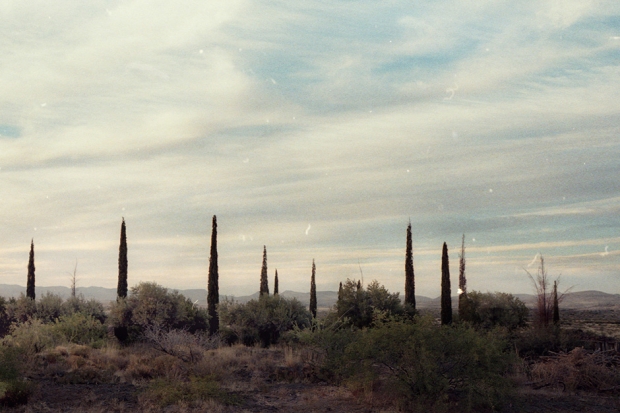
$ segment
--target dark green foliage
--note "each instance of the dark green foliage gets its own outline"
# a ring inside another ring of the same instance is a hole
[[[207,306],[209,318],[209,334],[216,334],[219,330],[219,316],[217,312],[217,308],[219,304],[219,282],[218,263],[217,240],[217,224],[216,217],[214,214],[212,221],[211,247],[210,254],[210,261],[208,279],[208,287]]]
[[[408,410],[417,405],[445,405],[456,400],[459,404],[459,411],[469,411],[483,407],[497,408],[505,398],[510,387],[505,375],[512,366],[512,354],[506,340],[494,333],[481,333],[466,326],[437,326],[431,318],[420,318],[414,323],[388,320],[377,324],[375,328],[365,330],[345,348],[340,374],[350,385],[367,387],[387,379],[384,389],[393,399],[402,401],[400,406]]]
[[[0,338],[4,337],[9,331],[11,323],[11,319],[7,311],[8,301],[4,297],[0,297]]]
[[[177,329],[185,329],[191,332],[208,330],[208,315],[207,311],[194,306],[191,300],[176,291],[171,292],[156,283],[141,283],[136,286],[132,287],[128,298],[119,300],[113,304],[110,313],[110,323],[120,335],[119,340],[135,340],[139,339],[143,331],[149,327],[155,326],[164,330]]]
[[[118,299],[126,298],[128,290],[128,283],[127,279],[128,273],[127,248],[126,227],[124,217],[122,221],[120,239],[118,266],[119,271],[118,275],[117,298]]]
[[[68,298],[65,302],[62,303],[61,314],[65,316],[70,316],[74,314],[80,314],[92,317],[102,323],[105,323],[107,317],[105,311],[103,304],[95,299],[92,298],[87,300],[81,295],[76,295],[78,296]]]
[[[31,246],[29,256],[28,268],[27,279],[26,296],[33,300],[36,298],[35,289],[35,275],[34,252],[34,244],[32,238],[31,242]]]
[[[462,241],[462,245],[461,252],[459,258],[459,283],[458,300],[459,298],[458,307],[458,312],[461,319],[465,317],[466,318],[469,316],[467,314],[468,308],[466,279],[465,272],[466,266],[464,241],[465,237],[463,233]]]
[[[59,295],[47,292],[36,302],[36,314],[39,319],[45,323],[52,322],[56,320],[60,317],[62,313],[62,309],[63,299]]]
[[[340,297],[336,305],[336,311],[338,318],[342,320],[345,324],[354,326],[358,328],[362,328],[370,326],[373,321],[375,311],[384,312],[391,315],[399,315],[403,314],[403,307],[399,297],[399,293],[390,293],[385,287],[381,285],[375,280],[370,283],[366,289],[362,288],[361,283],[354,280],[347,279],[339,293]]]
[[[28,399],[34,390],[32,383],[22,379],[20,370],[21,364],[19,360],[20,356],[18,348],[3,346],[0,349],[0,406],[11,407],[27,403]]]
[[[559,302],[557,288],[557,284],[558,284],[557,280],[554,280],[553,297],[553,324],[557,326],[560,322],[559,309]]]
[[[223,323],[229,326],[230,331],[235,335],[236,339],[247,345],[252,345],[259,343],[264,347],[277,343],[283,333],[292,330],[295,326],[302,328],[310,326],[312,316],[306,308],[296,299],[289,299],[279,296],[264,296],[258,300],[252,300],[244,304],[229,301],[221,302],[220,307],[220,314]],[[230,337],[229,341],[233,341]]]
[[[342,282],[340,282],[339,285],[338,295],[337,300],[340,301],[342,297],[342,293],[343,287]]]
[[[264,246],[262,265],[261,271],[260,286],[259,294],[261,297],[265,295],[268,296],[269,294],[268,280],[267,271],[267,259],[266,246]]]
[[[441,268],[442,272],[441,287],[441,325],[447,325],[452,323],[452,309],[451,294],[450,279],[449,262],[447,245],[444,241],[442,255],[442,264]]]
[[[316,318],[317,310],[316,284],[315,280],[316,268],[314,260],[313,259],[312,266],[311,284],[310,291],[310,299],[309,310],[312,315],[313,318]]]
[[[413,266],[412,245],[412,239],[411,224],[410,221],[407,228],[406,245],[405,275],[405,304],[410,306],[414,311],[416,307],[415,294],[415,289],[414,270]]]
[[[476,326],[488,329],[499,326],[512,330],[526,326],[529,315],[529,311],[522,301],[510,294],[497,292],[495,293],[483,293],[475,291],[471,291],[467,295],[463,305],[462,315],[459,315],[461,321],[469,322]]]
[[[37,312],[37,308],[35,300],[28,297],[21,293],[17,299],[13,298],[10,298],[6,306],[6,312],[8,317],[11,322],[16,322],[20,323],[25,322],[35,316]]]
[[[275,272],[274,285],[274,296],[280,295],[279,294],[279,286],[278,273],[276,268]]]
[[[198,401],[211,399],[226,405],[236,405],[240,404],[240,400],[238,396],[228,393],[221,388],[215,377],[208,376],[206,377],[192,377],[187,381],[159,378],[150,382],[145,393],[146,397],[153,400],[162,408],[181,402],[190,404]]]

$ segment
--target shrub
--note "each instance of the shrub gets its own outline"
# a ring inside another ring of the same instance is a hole
[[[465,301],[463,314],[460,314],[462,321],[466,321],[483,328],[489,329],[499,326],[512,330],[526,326],[529,314],[529,311],[523,302],[519,299],[510,294],[497,292],[495,293],[483,293],[475,291],[470,291],[464,298]]]
[[[102,303],[94,299],[87,300],[81,295],[68,298],[62,305],[61,311],[62,315],[69,316],[78,313],[82,314],[86,316],[91,316],[102,323],[105,323],[107,317]]]
[[[4,346],[0,346],[0,405],[10,407],[20,404],[25,404],[32,392],[32,384],[21,379],[20,374],[20,366],[18,349]]]
[[[9,331],[11,323],[11,320],[7,312],[7,308],[8,302],[4,297],[0,297],[0,338],[4,337]]]
[[[221,302],[219,308],[220,318],[244,345],[253,345],[260,342],[263,348],[276,343],[284,332],[292,330],[295,326],[302,328],[310,326],[311,314],[297,299],[289,299],[279,296],[265,296],[257,300],[252,300],[244,304],[229,301]]]
[[[127,299],[123,299],[113,304],[110,313],[110,324],[119,331],[126,329],[129,341],[139,339],[144,331],[152,325],[166,330],[175,329],[184,329],[192,333],[206,330],[208,326],[208,315],[206,310],[197,308],[190,300],[176,291],[171,292],[156,283],[142,283],[131,288],[130,295]]]
[[[52,293],[48,291],[36,302],[36,315],[39,319],[45,323],[49,322],[53,322],[59,318],[62,313],[62,309],[63,299],[58,295]]]
[[[51,332],[54,337],[64,342],[88,345],[95,347],[101,347],[105,342],[107,335],[107,327],[101,323],[101,321],[92,316],[79,312],[75,313],[61,316],[51,327]]]
[[[352,325],[361,328],[370,326],[373,320],[373,313],[377,310],[384,312],[390,315],[400,315],[404,313],[403,307],[399,297],[399,293],[390,293],[385,287],[381,285],[375,280],[368,285],[366,289],[354,280],[347,279],[347,281],[343,284],[336,307],[337,318],[349,320],[347,322]]]
[[[61,342],[62,340],[49,324],[44,324],[38,319],[34,318],[18,324],[13,324],[10,334],[3,339],[3,344],[20,350],[26,358],[30,357],[48,348],[53,348],[56,344]]]
[[[378,388],[403,409],[409,410],[417,403],[425,405],[446,405],[453,401],[464,403],[467,409],[482,407],[496,408],[506,396],[510,387],[505,375],[512,366],[513,355],[505,339],[496,333],[480,332],[466,325],[439,326],[430,318],[416,318],[414,322],[389,319],[376,320],[373,328],[355,331],[348,329],[307,332],[305,336],[315,336],[314,344],[327,345],[323,366],[339,380],[343,380],[353,386],[368,389]]]
[[[6,307],[6,311],[9,319],[14,322],[25,322],[35,316],[37,311],[36,304],[35,300],[27,297],[22,293],[17,299],[13,298],[10,298]]]
[[[222,390],[218,382],[212,377],[193,377],[188,381],[157,379],[151,381],[146,391],[146,397],[156,402],[161,408],[181,402],[188,402],[190,403],[202,400],[214,400],[223,404],[230,405],[234,405],[239,404],[239,399],[234,395],[229,394]]]

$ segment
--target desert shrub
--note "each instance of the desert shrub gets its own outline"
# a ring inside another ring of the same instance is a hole
[[[91,316],[102,323],[105,323],[107,317],[102,303],[94,299],[87,300],[81,295],[69,298],[62,304],[61,313],[62,315],[69,316],[78,313],[88,316]]]
[[[529,314],[529,311],[523,302],[519,299],[510,294],[498,292],[494,293],[483,293],[476,291],[472,291],[467,293],[466,297],[463,297],[466,301],[464,305],[465,309],[460,316],[461,321],[466,321],[483,328],[488,329],[500,326],[512,330],[526,326]]]
[[[7,312],[7,308],[8,302],[4,297],[0,297],[0,338],[4,337],[9,331],[11,323],[11,320]]]
[[[154,349],[188,362],[197,362],[202,358],[203,350],[210,350],[220,347],[221,341],[218,335],[210,336],[203,332],[199,332],[192,334],[185,330],[174,329],[170,330],[165,330],[156,326],[150,326],[142,333],[147,342],[151,344]]]
[[[90,315],[79,312],[68,315],[63,315],[51,325],[51,331],[52,335],[63,342],[79,344],[83,344],[95,347],[100,347],[105,343],[107,335],[107,328],[101,321]]]
[[[141,338],[144,331],[152,325],[166,330],[175,329],[183,329],[193,333],[197,331],[205,331],[208,327],[208,315],[206,310],[198,308],[187,298],[176,291],[171,292],[156,283],[142,283],[131,288],[129,297],[124,300],[120,300],[111,306],[109,323],[119,331],[125,330],[127,340],[132,341]]]
[[[466,325],[438,326],[432,318],[422,318],[411,322],[391,318],[375,319],[373,328],[358,330],[344,329],[303,332],[314,346],[325,346],[322,360],[324,369],[338,380],[360,389],[377,389],[402,408],[409,410],[416,404],[429,405],[444,405],[457,401],[462,410],[483,407],[497,408],[511,388],[505,376],[512,366],[513,357],[510,347],[504,337],[497,333],[480,331]]]
[[[370,326],[373,320],[373,315],[376,310],[382,311],[390,315],[400,315],[405,312],[399,297],[399,293],[391,293],[383,286],[374,280],[365,288],[354,280],[348,279],[343,285],[339,295],[339,299],[336,305],[336,314],[339,319],[346,320],[351,325],[361,328]]]
[[[62,342],[62,338],[53,329],[51,325],[42,323],[42,321],[36,318],[32,318],[22,323],[12,325],[10,334],[4,337],[3,344],[10,347],[18,348],[23,355],[28,358],[48,348],[52,348],[58,343]]]
[[[19,350],[18,349],[5,346],[0,346],[0,405],[10,407],[20,404],[26,404],[33,390],[32,384],[26,381],[21,378]]]
[[[36,302],[32,299],[27,297],[22,293],[18,298],[10,298],[6,306],[6,310],[8,318],[13,322],[25,322],[30,319],[36,316],[37,310]]]
[[[47,292],[36,301],[36,315],[39,319],[45,323],[49,322],[53,322],[59,318],[62,313],[62,309],[63,299],[59,295]]]
[[[278,296],[264,296],[257,300],[252,300],[244,304],[228,301],[220,303],[219,311],[222,324],[227,325],[229,330],[233,332],[237,339],[246,345],[253,345],[259,342],[264,347],[277,343],[283,333],[291,330],[295,327],[304,328],[309,326],[312,318],[310,313],[296,298],[290,299]]]
[[[173,380],[162,378],[151,381],[145,393],[146,398],[155,402],[161,407],[165,407],[182,402],[191,403],[203,400],[207,400],[211,399],[226,405],[235,405],[240,403],[239,398],[222,390],[218,382],[211,376],[205,377],[191,377],[189,381]]]
[[[613,362],[613,355],[600,352],[590,352],[579,347],[567,352],[556,353],[552,356],[531,365],[530,377],[537,387],[556,386],[572,392],[579,390],[586,391],[607,391],[617,389],[620,384],[620,373],[617,364]]]

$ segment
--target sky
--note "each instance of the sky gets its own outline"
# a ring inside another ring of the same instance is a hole
[[[620,294],[620,3],[614,0],[418,1],[96,0],[89,1],[3,0],[0,9],[0,283],[25,285],[30,241],[34,239],[37,286],[68,285],[77,261],[78,286],[116,287],[121,219],[127,224],[129,286],[149,280],[176,289],[206,288],[212,216],[217,215],[220,294],[239,296],[258,292],[263,246],[267,248],[270,288],[277,268],[281,290],[309,291],[312,260],[316,261],[318,290],[336,290],[346,278],[377,280],[391,291],[403,293],[406,229],[411,221],[417,295],[439,297],[442,243],[449,247],[453,292],[457,289],[459,251],[464,233],[468,290],[533,293],[526,270],[535,275],[542,254],[549,276],[561,278],[560,287]]]

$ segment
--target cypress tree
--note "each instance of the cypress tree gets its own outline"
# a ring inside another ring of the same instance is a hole
[[[316,288],[315,277],[316,269],[314,260],[313,258],[312,267],[311,283],[310,294],[310,302],[309,306],[310,314],[311,312],[313,318],[316,318],[317,312],[317,305]]]
[[[338,302],[340,302],[342,298],[343,288],[342,283],[341,281],[339,285],[338,296]]]
[[[278,296],[279,294],[278,276],[278,273],[276,268],[275,272],[274,287],[274,296]]]
[[[123,217],[122,221],[120,239],[119,253],[118,264],[119,272],[118,277],[117,296],[117,300],[122,298],[126,298],[128,289],[127,278],[127,267],[128,269],[127,252],[126,227],[125,222]]]
[[[468,318],[467,311],[467,297],[466,280],[465,271],[466,263],[465,258],[464,235],[463,233],[462,242],[462,246],[460,255],[459,260],[459,295],[458,310],[459,316],[462,320]]]
[[[559,311],[559,303],[557,289],[557,280],[554,281],[553,296],[553,324],[555,325],[559,325],[560,320]]]
[[[415,297],[415,290],[414,273],[412,251],[412,242],[411,223],[410,221],[407,228],[406,249],[405,272],[405,304],[409,304],[415,311],[416,306]]]
[[[442,255],[442,265],[441,267],[442,271],[441,294],[441,325],[452,324],[452,313],[451,292],[450,281],[449,262],[447,245],[444,241]]]
[[[209,318],[209,332],[211,335],[216,334],[219,330],[219,317],[217,312],[217,308],[219,303],[219,282],[218,263],[217,240],[217,225],[216,216],[214,215],[212,219],[212,227],[211,242],[210,255],[208,279],[208,290],[207,303]]]
[[[34,253],[34,244],[32,238],[31,242],[31,246],[29,256],[27,279],[26,296],[31,299],[34,300],[36,296],[35,293],[35,276]]]
[[[259,295],[261,296],[265,295],[269,295],[268,281],[267,270],[267,259],[266,246],[264,246],[262,266],[261,273],[260,286]]]

